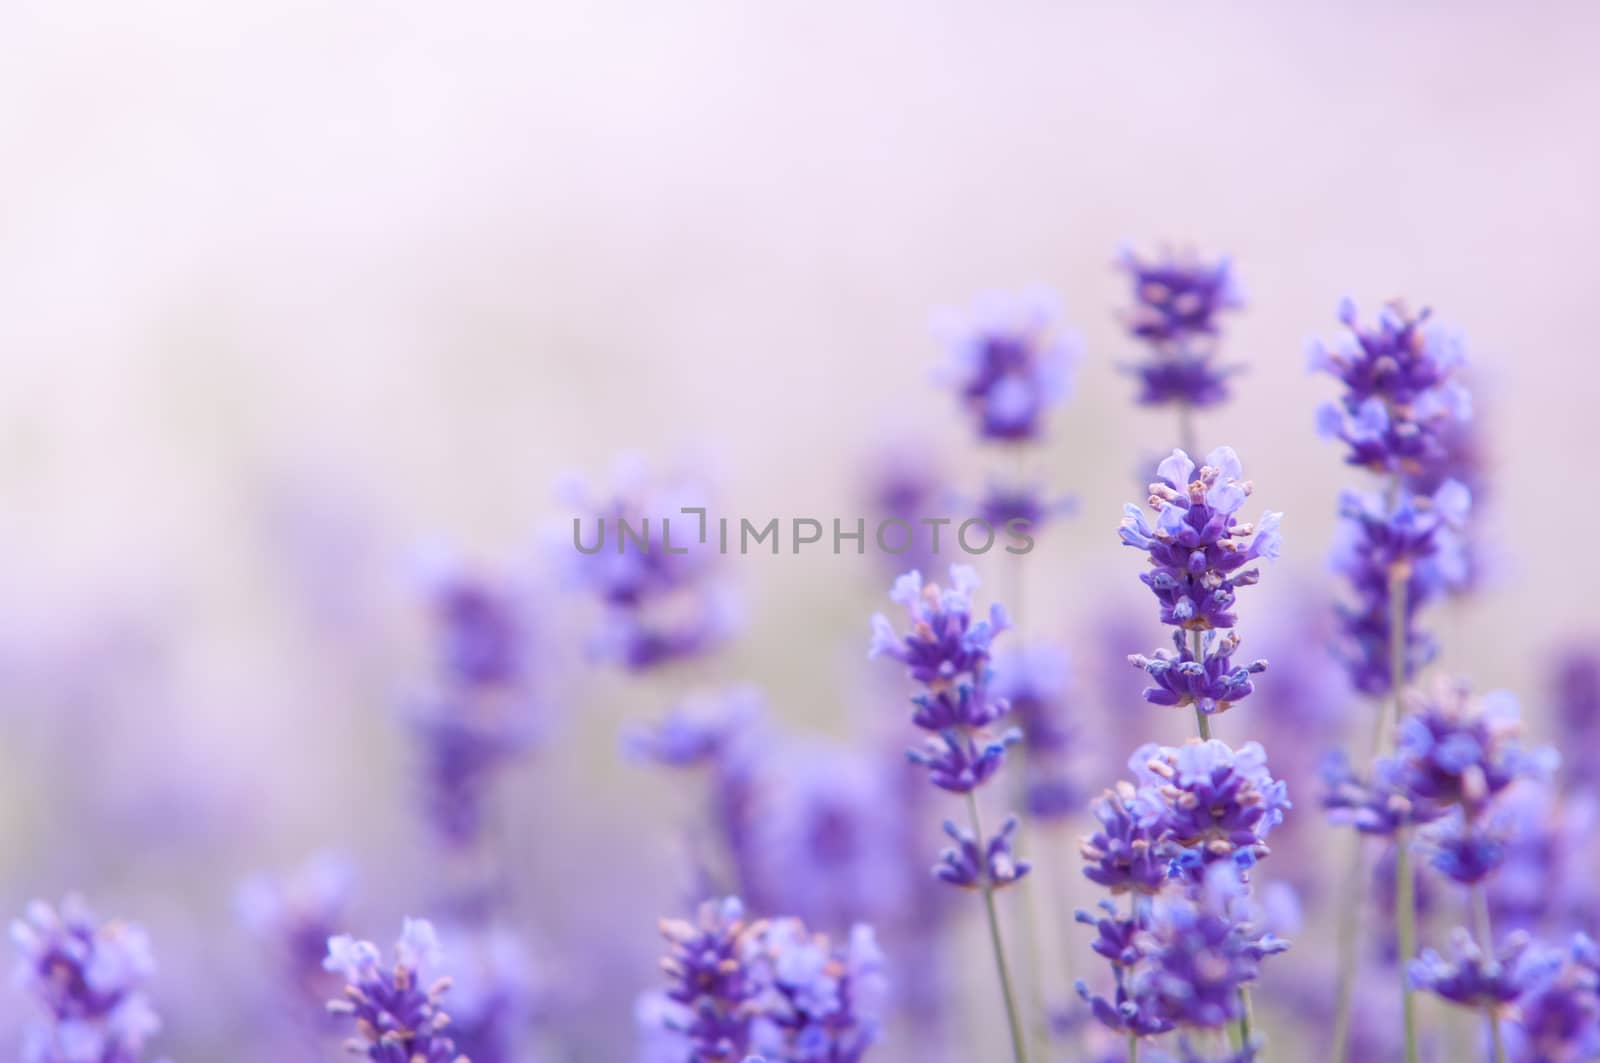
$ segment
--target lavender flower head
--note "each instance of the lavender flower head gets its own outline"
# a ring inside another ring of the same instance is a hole
[[[1140,787],[1159,801],[1154,828],[1162,839],[1175,847],[1173,866],[1198,883],[1213,863],[1228,862],[1241,873],[1267,853],[1266,838],[1291,806],[1285,784],[1269,775],[1264,748],[1252,741],[1235,751],[1224,742],[1192,740],[1179,748],[1147,745],[1134,752],[1128,765]]]
[[[606,615],[589,648],[594,656],[638,673],[701,655],[726,640],[735,628],[736,612],[731,597],[714,578],[715,552],[706,514],[709,491],[690,477],[655,477],[639,458],[619,460],[611,489],[595,493],[574,479],[564,483],[560,494],[574,512],[572,541],[557,544],[573,583],[600,600]],[[593,521],[593,545],[585,541],[584,525]]]
[[[1453,377],[1466,362],[1463,347],[1456,337],[1431,322],[1429,310],[1412,315],[1398,301],[1384,306],[1374,327],[1361,327],[1353,300],[1342,300],[1338,317],[1349,333],[1333,346],[1314,341],[1309,350],[1310,368],[1336,376],[1344,386],[1344,394],[1318,411],[1318,428],[1324,435],[1342,440],[1349,447],[1346,462],[1384,473],[1425,477],[1450,457],[1444,439],[1449,422],[1467,420],[1471,415],[1470,393]]]
[[[1071,774],[1069,761],[1074,751],[1075,730],[1066,718],[1070,667],[1066,655],[1054,646],[1037,643],[1013,651],[996,662],[993,685],[995,694],[1009,704],[1029,754],[1024,763],[1024,793],[1028,813],[1039,820],[1061,819],[1076,814],[1084,803],[1081,788]]]
[[[1060,311],[1055,298],[1046,293],[1032,292],[1018,296],[992,295],[980,300],[967,320],[948,319],[941,328],[952,356],[947,373],[964,407],[972,414],[980,438],[1002,442],[1027,442],[1041,437],[1045,412],[1068,394],[1072,366],[1078,358],[1077,342],[1059,327]]]
[[[676,1036],[687,1050],[687,1063],[731,1063],[744,1059],[751,1048],[752,1024],[761,987],[750,966],[751,953],[765,930],[765,923],[747,921],[740,900],[732,898],[702,904],[693,923],[685,920],[663,920],[659,928],[671,947],[661,966],[671,982],[666,994],[667,1005],[654,1017],[663,1029]]]
[[[1212,451],[1198,470],[1186,452],[1177,449],[1157,467],[1157,481],[1150,485],[1149,505],[1156,515],[1153,524],[1138,506],[1126,505],[1119,535],[1124,544],[1147,552],[1151,570],[1140,577],[1161,603],[1161,622],[1189,630],[1233,627],[1235,589],[1257,583],[1259,570],[1246,567],[1259,558],[1277,558],[1281,548],[1281,513],[1267,511],[1256,525],[1238,521],[1235,516],[1252,491],[1236,453],[1227,446]]]
[[[352,1017],[357,1033],[345,1043],[348,1051],[380,1063],[467,1063],[466,1057],[457,1053],[453,1041],[443,1033],[451,1020],[439,1005],[451,982],[445,977],[427,984],[426,980],[439,966],[442,954],[434,927],[426,920],[406,919],[395,947],[393,966],[384,967],[380,950],[370,942],[342,935],[329,938],[325,969],[341,974],[347,981],[343,996],[327,1003],[330,1014]]]
[[[1130,892],[1145,895],[1158,894],[1169,878],[1169,861],[1164,852],[1160,828],[1161,800],[1149,789],[1136,789],[1131,783],[1120,781],[1091,804],[1091,811],[1101,827],[1080,842],[1080,853],[1085,861],[1084,876],[1115,894]]]
[[[1434,822],[1444,814],[1444,809],[1429,801],[1420,800],[1407,786],[1403,767],[1394,757],[1382,757],[1375,760],[1370,778],[1359,777],[1344,750],[1336,750],[1326,756],[1321,767],[1321,779],[1323,786],[1322,806],[1327,811],[1330,822],[1354,827],[1360,833],[1389,838],[1410,827]]]
[[[1196,659],[1191,646],[1181,630],[1173,633],[1174,650],[1157,650],[1154,656],[1130,655],[1129,662],[1150,676],[1155,685],[1145,689],[1143,696],[1148,703],[1164,706],[1191,706],[1207,716],[1223,713],[1255,691],[1251,677],[1266,671],[1267,663],[1263,658],[1235,666],[1233,656],[1241,641],[1232,630],[1223,635],[1211,630],[1202,634],[1200,659]]]
[[[1561,747],[1565,752],[1562,774],[1563,788],[1570,790],[1594,786],[1593,780],[1600,774],[1600,653],[1591,647],[1574,647],[1564,651],[1555,662],[1552,700],[1555,711],[1554,722],[1561,736]]]
[[[969,565],[950,568],[951,586],[924,585],[920,573],[913,571],[896,580],[890,598],[908,609],[912,627],[901,635],[883,614],[873,616],[870,657],[887,656],[905,663],[909,676],[924,688],[912,701],[916,708],[911,722],[931,734],[924,747],[908,753],[911,760],[928,768],[931,783],[955,793],[968,793],[992,777],[1003,763],[1006,747],[1022,737],[1015,729],[994,737],[987,730],[1009,711],[1009,705],[990,691],[991,644],[996,635],[1010,627],[1003,607],[993,604],[986,620],[972,618],[971,592],[979,581]]]
[[[739,686],[721,692],[689,696],[671,708],[657,721],[624,731],[622,746],[625,756],[632,761],[653,763],[669,767],[690,768],[712,764],[729,751],[735,742],[763,716],[765,699],[755,687]]]
[[[327,975],[322,966],[329,940],[346,921],[354,891],[355,873],[351,863],[337,856],[326,853],[317,855],[289,874],[280,876],[256,875],[241,883],[234,902],[239,921],[281,962],[285,976],[304,991],[320,990]]]
[[[1018,860],[1014,852],[1014,837],[1020,823],[1014,815],[1004,821],[1000,830],[987,840],[981,853],[975,834],[950,821],[945,821],[944,829],[955,844],[942,852],[939,864],[933,870],[939,880],[963,889],[978,890],[987,882],[994,889],[1006,887],[1025,876],[1032,867],[1027,861]]]
[[[13,921],[10,935],[17,951],[16,982],[33,997],[40,1011],[25,1033],[21,1057],[24,1063],[139,1063],[147,1040],[160,1030],[160,1022],[143,990],[155,967],[147,934],[137,924],[98,921],[80,898],[69,896],[57,909],[41,901],[30,905],[24,918]]]
[[[1166,255],[1154,260],[1143,260],[1128,248],[1118,258],[1130,281],[1133,304],[1123,317],[1130,334],[1149,348],[1149,358],[1127,369],[1142,383],[1137,401],[1144,406],[1180,403],[1195,407],[1212,406],[1228,398],[1227,381],[1238,368],[1215,365],[1222,313],[1243,307],[1242,294],[1226,257],[1210,263],[1195,255]]]
[[[1398,733],[1396,758],[1401,767],[1400,783],[1414,802],[1444,807],[1459,805],[1469,817],[1481,813],[1490,801],[1517,780],[1545,778],[1553,772],[1557,758],[1552,750],[1525,750],[1517,740],[1522,728],[1516,699],[1506,692],[1495,692],[1478,699],[1465,683],[1442,679],[1427,689],[1408,693],[1412,706],[1403,719]]]
[[[752,959],[762,985],[754,1034],[755,1050],[769,1063],[858,1063],[879,1039],[887,986],[884,960],[869,926],[856,925],[843,949],[832,945],[826,936],[812,934],[799,919],[774,920],[756,942]]]
[[[1503,939],[1492,955],[1485,953],[1474,940],[1471,931],[1458,927],[1450,935],[1452,957],[1446,959],[1433,949],[1426,949],[1419,958],[1411,961],[1406,971],[1413,988],[1430,992],[1451,1003],[1470,1009],[1504,1011],[1519,998],[1544,984],[1559,970],[1563,962],[1562,954],[1535,945],[1526,933],[1514,932]]]

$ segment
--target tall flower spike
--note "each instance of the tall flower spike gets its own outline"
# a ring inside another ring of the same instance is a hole
[[[966,321],[949,320],[942,329],[951,352],[951,363],[947,373],[961,401],[974,418],[976,430],[981,438],[1003,442],[1027,442],[1043,434],[1043,419],[1049,408],[1065,397],[1069,389],[1071,370],[1078,356],[1076,341],[1059,328],[1060,313],[1054,298],[1045,293],[1033,292],[1019,296],[993,295],[981,301]]]
[[[1220,315],[1243,306],[1243,298],[1227,257],[1210,263],[1194,255],[1165,255],[1148,261],[1125,249],[1119,259],[1130,280],[1133,305],[1123,316],[1131,336],[1149,346],[1149,357],[1126,369],[1140,381],[1141,390],[1137,400],[1142,406],[1180,403],[1199,408],[1218,404],[1228,397],[1228,380],[1239,369],[1214,363],[1221,332]]]
[[[444,1032],[450,1021],[440,1002],[451,984],[446,977],[427,982],[441,961],[441,949],[432,924],[426,920],[406,919],[394,950],[394,965],[385,968],[380,950],[373,943],[342,935],[329,938],[325,969],[341,974],[347,981],[343,996],[327,1003],[329,1012],[353,1018],[357,1033],[345,1043],[348,1051],[379,1063],[469,1063]]]
[[[39,1006],[39,1016],[26,1027],[21,1057],[23,1063],[139,1063],[147,1040],[160,1030],[160,1022],[144,992],[144,985],[155,971],[148,937],[139,925],[119,922],[100,922],[79,897],[69,897],[57,908],[40,901],[31,905],[24,918],[13,921],[10,933],[18,954],[17,980]]]
[[[1290,807],[1286,785],[1269,774],[1264,750],[1258,743],[1248,742],[1236,751],[1220,740],[1192,740],[1180,747],[1143,746],[1133,754],[1128,764],[1136,779],[1158,802],[1154,829],[1173,848],[1173,868],[1199,883],[1211,865],[1226,860],[1240,875],[1268,851],[1265,840]]]
[[[1454,377],[1466,360],[1460,340],[1430,321],[1429,310],[1412,315],[1398,302],[1384,306],[1374,327],[1361,326],[1354,302],[1346,298],[1339,307],[1339,318],[1349,334],[1331,346],[1315,341],[1310,348],[1310,367],[1337,377],[1345,387],[1342,396],[1318,410],[1318,428],[1324,435],[1340,439],[1348,446],[1348,463],[1402,476],[1425,477],[1449,457],[1442,437],[1449,422],[1468,419],[1471,412],[1469,392]]]
[[[673,1007],[660,1017],[664,1027],[681,1036],[688,1047],[688,1063],[735,1063],[751,1050],[752,1023],[761,986],[749,967],[749,956],[766,924],[746,920],[742,904],[736,897],[701,904],[695,920],[663,920],[659,928],[671,947],[661,966],[671,982],[666,995]]]
[[[1276,558],[1281,548],[1281,513],[1266,512],[1256,525],[1238,521],[1235,516],[1253,489],[1243,477],[1240,461],[1232,448],[1222,447],[1212,451],[1198,470],[1186,452],[1177,449],[1157,468],[1157,481],[1150,485],[1149,505],[1156,515],[1153,524],[1138,506],[1127,505],[1119,533],[1123,543],[1146,552],[1151,569],[1140,577],[1161,603],[1161,622],[1189,630],[1233,627],[1235,589],[1257,582],[1259,571],[1248,567],[1259,558]]]

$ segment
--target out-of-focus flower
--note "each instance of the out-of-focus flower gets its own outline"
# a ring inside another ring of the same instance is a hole
[[[762,986],[750,967],[752,952],[765,929],[765,923],[747,921],[741,901],[732,898],[702,903],[695,920],[662,920],[661,931],[671,947],[661,965],[670,982],[665,998],[671,1004],[654,1017],[662,1029],[680,1036],[689,1063],[725,1063],[743,1059],[752,1047],[752,1024]]]
[[[1162,839],[1178,848],[1173,857],[1175,866],[1197,882],[1211,864],[1224,860],[1242,871],[1267,852],[1266,838],[1291,806],[1285,785],[1268,773],[1265,750],[1253,741],[1235,750],[1220,740],[1191,741],[1180,747],[1143,746],[1131,756],[1128,768],[1158,803],[1154,829]]]
[[[1332,346],[1315,341],[1310,348],[1310,368],[1336,376],[1345,387],[1341,397],[1318,411],[1318,425],[1323,434],[1340,439],[1349,447],[1347,462],[1382,472],[1420,477],[1443,462],[1448,455],[1441,435],[1449,423],[1471,417],[1470,395],[1454,376],[1466,361],[1460,340],[1432,322],[1428,310],[1412,316],[1399,302],[1384,307],[1374,328],[1361,327],[1354,302],[1346,298],[1339,306],[1339,319],[1350,333]]]
[[[79,897],[68,896],[58,908],[37,901],[11,925],[11,937],[18,954],[16,980],[38,1006],[40,1012],[25,1030],[21,1059],[25,1063],[136,1063],[143,1058],[145,1044],[162,1026],[143,989],[155,969],[148,936],[139,925],[114,921],[101,923]]]
[[[1013,522],[1020,522],[1019,531],[1031,537],[1036,535],[1057,517],[1069,515],[1077,508],[1074,499],[1069,496],[1050,498],[1044,487],[1037,484],[1004,483],[991,481],[977,502],[976,515],[997,530],[1009,530]]]
[[[529,1040],[529,1027],[537,1017],[539,1002],[535,972],[520,938],[504,927],[451,927],[451,949],[441,968],[450,977],[450,1032],[461,1055],[476,1063],[528,1063],[529,1057],[523,1045]]]
[[[314,994],[320,999],[327,995],[326,973],[322,965],[328,941],[346,922],[355,884],[355,869],[346,859],[330,853],[318,854],[294,871],[283,876],[255,875],[243,882],[236,893],[235,908],[240,922],[273,955],[287,980],[304,994]]]
[[[393,966],[384,967],[380,950],[372,943],[340,934],[329,939],[325,968],[343,976],[347,982],[343,996],[327,1003],[330,1013],[353,1018],[357,1034],[345,1043],[349,1051],[380,1063],[466,1063],[466,1057],[458,1054],[452,1039],[443,1033],[451,1020],[440,1003],[451,982],[443,977],[431,982],[426,981],[440,970],[442,953],[434,927],[428,920],[406,919],[395,947]]]
[[[1120,531],[1122,543],[1147,552],[1151,570],[1139,576],[1160,601],[1162,622],[1189,630],[1234,627],[1233,607],[1236,589],[1257,582],[1259,570],[1246,567],[1259,558],[1277,558],[1281,545],[1281,513],[1266,512],[1256,526],[1234,518],[1253,488],[1243,477],[1240,461],[1232,448],[1222,447],[1212,451],[1198,470],[1185,452],[1176,449],[1157,469],[1157,481],[1150,485],[1149,505],[1156,515],[1153,525],[1138,506],[1126,505]]]
[[[688,698],[673,707],[658,721],[626,731],[623,737],[623,750],[629,759],[672,767],[696,767],[713,763],[729,749],[736,740],[762,717],[764,701],[759,691],[752,687],[742,686],[713,694]]]
[[[966,889],[979,889],[986,883],[996,889],[1006,887],[1027,874],[1032,866],[1026,861],[1018,861],[1013,850],[1014,836],[1018,827],[1018,819],[1012,815],[1006,819],[1000,830],[987,840],[981,853],[975,835],[948,820],[944,824],[944,830],[956,844],[942,852],[934,873],[941,881]]]
[[[1010,705],[1012,717],[1020,728],[1027,754],[1024,764],[1024,803],[1029,816],[1039,820],[1056,820],[1076,814],[1083,805],[1083,791],[1072,775],[1069,762],[1074,752],[1075,728],[1067,721],[1067,699],[1070,671],[1066,655],[1056,647],[1038,642],[997,659],[993,684],[994,693]]]
[[[1077,342],[1061,330],[1057,299],[1045,292],[1030,292],[1016,297],[996,294],[983,298],[964,321],[949,317],[940,327],[952,355],[947,375],[964,407],[972,414],[980,438],[1005,442],[1031,441],[1042,435],[1045,412],[1068,394],[1072,368],[1078,357]]]
[[[880,1038],[887,985],[884,960],[869,926],[855,925],[844,948],[834,947],[826,936],[811,933],[799,919],[787,918],[773,921],[755,943],[753,963],[758,966],[762,989],[757,1000],[758,1019],[755,1024],[755,1050],[772,1063],[857,1063]]]
[[[869,519],[879,522],[897,522],[904,531],[884,532],[890,549],[875,552],[898,572],[912,569],[929,572],[935,565],[939,547],[948,554],[947,536],[938,537],[938,525],[923,522],[947,516],[951,494],[946,473],[935,458],[931,446],[919,441],[902,441],[880,448],[867,457],[868,481],[865,487],[865,504]],[[903,539],[904,550],[895,550]]]
[[[1552,697],[1554,717],[1563,753],[1562,786],[1566,790],[1594,787],[1593,779],[1600,778],[1600,650],[1586,646],[1570,648],[1562,653],[1555,663]]]
[[[1443,806],[1460,805],[1470,817],[1482,811],[1489,801],[1519,779],[1549,777],[1558,761],[1552,750],[1525,750],[1517,740],[1522,727],[1516,699],[1503,691],[1475,698],[1466,683],[1442,679],[1427,688],[1408,692],[1409,710],[1403,717],[1398,733],[1396,757],[1401,771],[1399,783],[1415,802]]]
[[[1118,259],[1130,280],[1133,305],[1123,314],[1129,333],[1149,347],[1148,358],[1125,368],[1142,383],[1137,401],[1143,405],[1181,403],[1196,407],[1210,406],[1226,400],[1228,379],[1239,369],[1215,364],[1222,313],[1243,307],[1242,294],[1226,256],[1211,263],[1194,254],[1165,254],[1155,259],[1141,259],[1130,249],[1124,249]]]
[[[1595,1058],[1600,1052],[1600,1001],[1595,971],[1589,962],[1592,943],[1580,933],[1570,947],[1568,958],[1555,975],[1530,992],[1523,992],[1505,1032],[1511,1059],[1533,1063],[1577,1063]]]
[[[1364,779],[1357,775],[1347,754],[1342,751],[1333,751],[1326,756],[1322,765],[1323,805],[1333,823],[1351,825],[1360,833],[1391,837],[1406,827],[1432,822],[1444,814],[1444,810],[1431,802],[1418,802],[1413,794],[1405,788],[1400,765],[1394,758],[1380,758],[1374,763],[1371,778]]]
[[[1340,629],[1339,652],[1357,689],[1374,696],[1386,694],[1392,685],[1392,596],[1398,585],[1404,592],[1404,673],[1408,683],[1434,656],[1437,648],[1431,637],[1414,626],[1420,610],[1459,582],[1466,575],[1460,533],[1470,508],[1470,496],[1461,484],[1449,480],[1429,496],[1402,490],[1392,496],[1346,491],[1340,498],[1341,519],[1332,558],[1334,569],[1345,576],[1355,594],[1355,601],[1338,606]]]
[[[638,673],[703,654],[726,640],[736,627],[737,612],[730,594],[714,579],[715,550],[711,542],[706,488],[689,477],[654,477],[641,460],[630,458],[619,461],[611,489],[595,493],[573,479],[560,492],[575,514],[571,541],[559,543],[571,580],[599,600],[606,614],[589,648],[596,657]]]
[[[1499,797],[1489,818],[1505,849],[1505,858],[1498,872],[1488,882],[1488,902],[1495,927],[1556,932],[1595,924],[1600,915],[1600,891],[1588,859],[1588,842],[1597,828],[1600,810],[1593,795],[1585,793],[1559,794],[1548,784],[1540,781],[1522,781]]]
[[[1451,958],[1447,959],[1433,949],[1427,949],[1407,966],[1408,977],[1414,988],[1434,993],[1446,1001],[1471,1009],[1503,1010],[1519,998],[1544,984],[1560,969],[1563,959],[1559,953],[1535,945],[1528,935],[1516,931],[1503,939],[1492,955],[1485,954],[1467,929],[1458,927],[1450,934]]]

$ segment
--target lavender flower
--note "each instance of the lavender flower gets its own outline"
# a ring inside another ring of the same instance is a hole
[[[1154,829],[1160,838],[1176,847],[1173,865],[1198,882],[1213,863],[1225,861],[1242,871],[1268,852],[1265,840],[1291,806],[1284,783],[1272,778],[1267,769],[1265,752],[1258,743],[1249,742],[1236,751],[1219,740],[1191,741],[1177,748],[1146,745],[1135,752],[1128,763],[1138,782],[1158,802]]]
[[[1555,723],[1561,736],[1560,745],[1565,754],[1562,775],[1563,788],[1569,790],[1592,786],[1591,782],[1600,771],[1600,653],[1591,648],[1575,646],[1564,651],[1555,662],[1552,701],[1555,712]]]
[[[345,859],[331,854],[319,854],[291,873],[283,876],[257,875],[243,882],[237,891],[235,904],[240,922],[272,953],[287,981],[302,993],[320,999],[326,998],[328,976],[322,965],[329,940],[346,921],[354,890],[355,870]]]
[[[1196,407],[1212,406],[1227,399],[1227,380],[1238,368],[1214,364],[1220,331],[1220,314],[1243,307],[1243,298],[1227,258],[1208,263],[1197,256],[1167,254],[1156,260],[1142,260],[1130,250],[1123,250],[1119,262],[1129,275],[1134,305],[1123,315],[1130,334],[1149,346],[1149,358],[1127,369],[1141,381],[1141,391],[1137,400],[1142,405],[1181,403]]]
[[[741,686],[719,693],[688,698],[671,708],[659,721],[624,732],[622,749],[629,759],[672,767],[696,767],[713,763],[729,749],[739,736],[759,720],[764,710],[764,699],[754,687]]]
[[[789,918],[773,921],[756,942],[754,959],[763,988],[758,1000],[759,1017],[755,1025],[756,1050],[771,1063],[858,1063],[879,1039],[886,986],[883,958],[869,926],[855,925],[844,948],[833,947],[825,935],[813,935],[800,920]]]
[[[1436,821],[1445,810],[1430,801],[1422,801],[1406,787],[1402,765],[1393,758],[1380,758],[1375,761],[1370,779],[1359,778],[1343,750],[1328,753],[1322,766],[1323,797],[1322,802],[1331,822],[1350,825],[1363,834],[1392,837],[1406,828]]]
[[[535,974],[519,936],[501,927],[463,927],[449,936],[453,943],[445,969],[451,981],[450,1032],[461,1054],[474,1063],[519,1063],[527,1057],[519,1053],[518,1045],[526,1039],[528,1026],[535,1018],[539,1002]]]
[[[1460,805],[1470,817],[1482,812],[1489,801],[1519,779],[1549,776],[1556,759],[1552,750],[1525,751],[1516,740],[1522,726],[1515,699],[1505,691],[1474,699],[1465,683],[1441,680],[1429,690],[1410,692],[1412,707],[1401,722],[1396,756],[1401,768],[1400,784],[1415,802],[1443,806]]]
[[[1083,804],[1083,792],[1068,768],[1073,753],[1075,729],[1065,720],[1069,667],[1065,654],[1050,645],[1034,644],[998,660],[993,685],[996,695],[1011,707],[1011,714],[1018,724],[1028,756],[1024,762],[1024,802],[1029,815],[1042,820],[1058,820],[1077,813]]]
[[[1042,434],[1044,413],[1068,393],[1071,367],[1078,357],[1076,341],[1061,332],[1056,299],[1043,292],[1032,292],[1019,296],[992,295],[980,301],[966,321],[949,320],[943,327],[952,356],[948,375],[964,407],[973,415],[980,438],[1003,442],[1021,442],[1036,439]]]
[[[996,529],[1009,529],[1013,522],[1020,522],[1020,531],[1030,536],[1036,535],[1055,518],[1071,514],[1076,508],[1075,500],[1069,496],[1050,498],[1042,485],[990,482],[976,506],[976,515]]]
[[[380,950],[370,942],[342,935],[329,938],[325,969],[339,973],[348,981],[342,997],[328,1002],[329,1013],[352,1017],[358,1033],[346,1042],[347,1051],[381,1063],[467,1063],[466,1057],[456,1053],[454,1042],[442,1033],[451,1020],[439,1005],[451,982],[442,978],[425,985],[428,973],[441,963],[441,949],[432,924],[425,920],[406,919],[395,947],[393,967],[384,968]]]
[[[744,1058],[751,1048],[751,1028],[762,986],[750,968],[750,955],[766,924],[746,921],[742,904],[735,898],[702,903],[695,921],[663,920],[659,928],[671,947],[661,966],[671,983],[666,995],[672,1006],[659,1017],[663,1027],[681,1036],[688,1049],[688,1063],[727,1063]]]
[[[944,824],[944,830],[955,843],[954,847],[944,849],[934,874],[942,881],[964,889],[980,889],[986,881],[995,889],[1006,887],[1027,874],[1032,866],[1026,861],[1018,861],[1013,850],[1013,839],[1019,824],[1016,816],[1009,816],[995,835],[988,839],[981,854],[976,835],[948,820]]]
[[[1163,848],[1159,825],[1160,801],[1149,789],[1137,790],[1130,783],[1120,782],[1092,803],[1091,810],[1101,828],[1081,841],[1080,853],[1085,861],[1084,876],[1115,894],[1130,892],[1147,895],[1157,894],[1169,877],[1169,861]]]
[[[102,924],[78,897],[68,896],[58,908],[37,901],[11,927],[11,937],[18,953],[17,980],[38,1006],[38,1014],[26,1030],[21,1057],[24,1063],[139,1063],[147,1042],[162,1026],[143,990],[155,967],[147,934],[138,925],[113,921]]]
[[[1253,487],[1243,479],[1239,459],[1231,448],[1221,447],[1209,454],[1199,471],[1184,451],[1176,449],[1157,469],[1157,482],[1150,484],[1149,505],[1157,516],[1153,525],[1136,505],[1127,505],[1119,533],[1123,544],[1148,552],[1151,570],[1140,577],[1161,602],[1161,622],[1189,630],[1234,627],[1233,608],[1236,588],[1256,583],[1260,571],[1246,567],[1259,558],[1277,558],[1281,546],[1280,513],[1266,512],[1256,526],[1235,519]]]
[[[1144,690],[1145,701],[1164,706],[1191,706],[1205,715],[1221,714],[1254,692],[1252,677],[1266,670],[1267,662],[1261,658],[1236,667],[1231,660],[1241,641],[1232,631],[1223,636],[1211,630],[1202,634],[1201,657],[1197,660],[1181,630],[1173,633],[1174,651],[1158,650],[1153,658],[1142,655],[1131,655],[1128,661],[1149,674],[1156,685]]]
[[[1399,302],[1384,307],[1374,328],[1361,327],[1354,302],[1346,298],[1339,306],[1339,318],[1350,334],[1333,346],[1313,342],[1310,351],[1310,368],[1336,376],[1345,387],[1338,403],[1329,403],[1318,411],[1319,431],[1347,443],[1349,464],[1406,476],[1426,476],[1447,458],[1443,437],[1448,424],[1470,417],[1469,393],[1453,377],[1466,360],[1459,340],[1430,322],[1429,310],[1412,316]]]
[[[1593,1059],[1600,1050],[1600,998],[1596,998],[1597,980],[1591,964],[1587,963],[1592,943],[1580,933],[1572,944],[1566,961],[1554,975],[1537,988],[1522,995],[1517,1003],[1514,1022],[1507,1029],[1511,1058],[1536,1063],[1573,1063]]]
[[[1408,975],[1413,988],[1434,993],[1446,1001],[1471,1009],[1503,1010],[1522,996],[1544,984],[1561,967],[1561,955],[1536,946],[1526,934],[1518,932],[1505,937],[1492,955],[1486,955],[1466,929],[1457,927],[1450,936],[1452,958],[1446,959],[1433,949],[1427,949],[1408,965]]]
[[[639,673],[703,654],[728,639],[735,626],[736,614],[732,599],[713,578],[714,551],[704,524],[708,492],[692,479],[653,477],[641,460],[630,458],[619,462],[610,493],[595,494],[573,480],[564,485],[562,495],[575,512],[572,543],[559,543],[573,582],[596,597],[605,608],[605,619],[589,645],[593,656]],[[595,520],[594,545],[584,542],[584,521]]]

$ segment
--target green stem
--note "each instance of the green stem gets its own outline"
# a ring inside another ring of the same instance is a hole
[[[990,938],[1007,1017],[1014,1061],[1018,1063],[1027,1063],[1026,1040],[1007,961],[994,896],[994,889],[986,862],[980,868],[980,888],[984,902]],[[986,846],[978,805],[973,793],[969,791],[967,795],[968,810],[975,841],[980,860],[985,860]]]
[[[1396,915],[1400,974],[1402,991],[1405,1057],[1406,1063],[1418,1063],[1418,1050],[1414,995],[1409,980],[1408,966],[1416,951],[1414,881],[1410,863],[1409,840],[1405,829],[1396,834],[1397,911]]]
[[[1241,1012],[1237,1025],[1241,1050],[1250,1045],[1252,1038],[1252,1015],[1251,1002],[1248,988],[1241,984],[1238,989],[1238,996]]]
[[[1139,1059],[1139,1044],[1137,1035],[1130,1032],[1128,1035],[1128,1063],[1138,1063]]]
[[[1208,715],[1201,710],[1198,704],[1196,704],[1195,713],[1199,737],[1203,740],[1209,740],[1211,736],[1211,729]],[[1196,662],[1202,661],[1202,631],[1194,630],[1190,632],[1191,648],[1191,653]],[[1182,408],[1187,409],[1186,405]]]
[[[1480,881],[1471,892],[1475,933],[1480,947],[1486,955],[1493,955],[1494,946],[1491,919],[1486,887]],[[1507,1057],[1500,1026],[1499,1015],[1491,1005],[1484,1008],[1490,1029],[1495,1063],[1506,1063]]]

